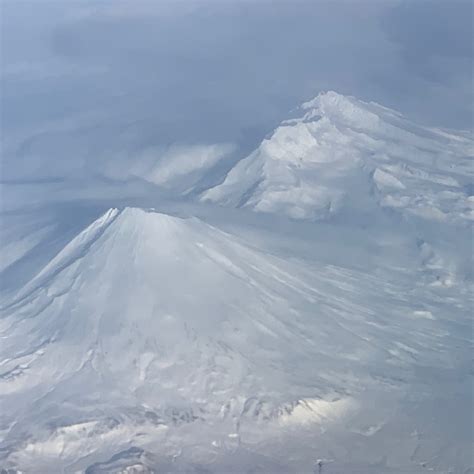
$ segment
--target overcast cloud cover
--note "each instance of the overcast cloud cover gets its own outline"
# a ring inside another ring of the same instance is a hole
[[[300,103],[328,89],[381,103],[427,125],[468,129],[472,127],[472,3],[468,1],[279,1],[167,2],[153,1],[2,1],[1,47],[2,69],[2,179],[3,183],[98,176],[123,179],[132,161],[147,172],[149,157],[169,153],[170,146],[192,150],[196,146],[202,162],[203,147],[209,146],[212,161],[217,149],[227,156],[229,165],[255,146],[272,128]]]

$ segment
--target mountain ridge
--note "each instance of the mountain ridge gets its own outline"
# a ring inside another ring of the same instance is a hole
[[[342,211],[353,212],[370,207],[379,210],[388,209],[429,219],[461,221],[472,218],[472,200],[466,191],[467,177],[472,177],[473,141],[467,138],[415,125],[403,118],[401,114],[373,103],[366,103],[331,91],[301,105],[299,118],[284,121],[257,149],[231,169],[222,183],[204,192],[200,199],[236,207],[247,207],[260,212],[283,213],[296,219],[323,219],[332,217]],[[460,212],[448,214],[446,210],[452,207],[453,200]],[[421,193],[411,188],[424,188]]]

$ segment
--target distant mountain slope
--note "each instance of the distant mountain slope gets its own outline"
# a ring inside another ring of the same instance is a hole
[[[387,208],[433,220],[447,220],[464,221],[472,218],[474,201],[472,185],[474,146],[470,137],[415,125],[394,111],[373,103],[367,103],[332,92],[327,92],[302,105],[297,118],[285,121],[250,155],[239,162],[228,174],[223,183],[205,192],[201,199],[237,207],[245,207],[264,212],[281,213],[300,219],[320,219],[346,212],[373,212]]]

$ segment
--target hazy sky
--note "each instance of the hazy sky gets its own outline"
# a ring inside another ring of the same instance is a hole
[[[465,129],[472,126],[472,3],[453,0],[435,1],[402,0],[396,1],[256,1],[170,2],[150,1],[1,1],[2,117],[2,179],[66,176],[85,169],[95,171],[112,156],[131,157],[145,149],[179,143],[184,145],[233,144],[243,153],[288,115],[288,111],[323,90],[331,89],[398,109],[411,118],[425,124]]]

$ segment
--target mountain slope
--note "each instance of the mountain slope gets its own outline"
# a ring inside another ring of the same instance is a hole
[[[472,466],[472,426],[466,414],[472,410],[471,330],[472,326],[472,210],[472,140],[467,136],[417,126],[390,109],[329,92],[300,107],[297,118],[285,121],[252,154],[237,164],[220,185],[206,191],[199,202],[169,201],[151,187],[129,199],[118,193],[88,207],[85,202],[65,206],[56,214],[75,222],[61,226],[53,217],[30,219],[37,211],[9,217],[14,225],[2,240],[8,244],[2,253],[8,290],[0,293],[0,467],[18,472],[59,472],[312,473],[316,459],[323,460],[323,472],[411,473],[434,472],[466,473]],[[180,149],[155,166],[151,155],[138,171],[155,170],[150,178],[161,188],[188,193],[214,181],[216,155],[198,154],[204,160],[182,167],[192,157]],[[111,203],[115,206],[97,218]]]
[[[0,403],[9,409],[1,414],[1,454],[4,466],[41,472],[58,471],[116,472],[131,466],[151,471],[161,466],[166,472],[195,472],[207,465],[219,473],[235,454],[252,469],[258,452],[263,472],[310,472],[315,442],[322,453],[366,468],[386,453],[385,469],[403,466],[417,472],[419,462],[432,459],[442,445],[448,462],[467,463],[468,448],[461,432],[434,426],[427,403],[440,403],[461,389],[457,360],[467,352],[468,302],[451,288],[443,289],[447,302],[439,298],[438,290],[418,285],[411,271],[401,270],[383,278],[344,268],[273,256],[195,218],[181,218],[141,209],[127,208],[121,211],[113,208],[77,236],[3,309],[0,321]],[[431,434],[427,442],[416,435],[397,448],[392,447],[404,436],[423,428]],[[450,380],[451,386],[433,399],[432,390]],[[410,409],[418,409],[417,417],[406,416]],[[297,457],[287,459],[289,445]],[[382,442],[391,447],[389,452],[378,445]],[[457,401],[460,408],[468,401]]]
[[[202,194],[202,200],[265,212],[284,214],[294,218],[319,219],[350,212],[376,213],[386,208],[432,220],[447,220],[464,221],[472,218],[473,141],[466,136],[421,127],[412,123],[396,112],[373,103],[367,103],[332,92],[327,92],[304,104],[297,113],[298,118],[284,121],[255,151],[236,165],[228,174],[223,183]]]

